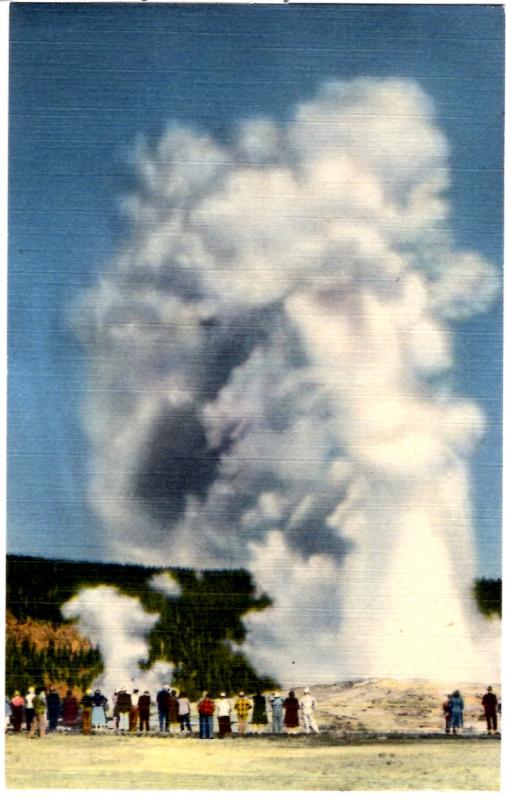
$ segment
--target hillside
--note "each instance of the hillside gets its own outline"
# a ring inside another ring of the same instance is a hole
[[[482,684],[473,683],[457,686],[447,686],[423,680],[405,681],[390,679],[369,679],[312,687],[311,691],[317,702],[319,722],[323,728],[337,735],[357,735],[371,733],[426,733],[441,732],[444,728],[442,705],[448,694],[458,687],[465,700],[464,731],[477,732],[485,730],[485,723],[480,718],[482,714],[481,699],[487,687],[486,681]],[[301,697],[304,686],[296,690],[297,696]],[[500,686],[495,686],[495,692],[500,698]]]

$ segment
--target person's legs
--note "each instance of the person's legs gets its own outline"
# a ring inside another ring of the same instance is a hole
[[[26,729],[29,733],[30,732],[34,718],[34,709],[25,709],[25,715]]]
[[[89,734],[91,730],[91,709],[85,707],[82,712],[82,734]]]

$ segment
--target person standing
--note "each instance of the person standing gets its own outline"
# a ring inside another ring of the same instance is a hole
[[[68,689],[62,703],[63,707],[63,725],[66,727],[75,727],[78,721],[79,711],[78,702],[71,689]]]
[[[240,691],[238,699],[235,704],[235,708],[237,716],[238,726],[238,733],[243,736],[247,730],[247,724],[250,710],[252,706],[250,701],[245,695],[244,691]]]
[[[138,706],[140,725],[140,730],[142,733],[144,729],[148,733],[150,728],[150,726],[151,697],[149,691],[145,690],[143,694],[139,697]]]
[[[38,732],[40,737],[44,737],[46,728],[46,707],[47,709],[46,697],[44,689],[41,686],[36,692],[33,702],[34,716],[31,728],[28,737],[32,739],[36,731]]]
[[[116,701],[118,716],[119,714],[119,720],[118,731],[121,733],[127,733],[129,730],[129,719],[131,707],[131,696],[124,687],[118,693]]]
[[[19,690],[16,690],[11,700],[12,723],[14,732],[20,732],[22,725],[24,713],[24,708],[25,702]]]
[[[271,698],[272,720],[272,729],[274,734],[282,734],[283,718],[283,701],[281,697],[279,692],[275,692]]]
[[[26,731],[30,732],[35,713],[33,706],[33,701],[35,697],[35,690],[33,686],[30,686],[27,694],[25,697],[25,719]]]
[[[215,709],[215,705],[209,692],[207,692],[200,701],[197,706],[199,714],[199,738],[204,739],[213,739],[213,717]]]
[[[451,723],[451,718],[452,714],[451,709],[451,695],[449,694],[446,701],[444,701],[442,706],[445,723],[445,733],[450,735]]]
[[[458,689],[452,693],[450,702],[451,704],[451,724],[453,735],[456,735],[459,728],[463,728],[463,719],[464,701]]]
[[[254,733],[259,734],[264,728],[268,722],[266,710],[266,699],[258,688],[253,698],[253,705],[252,724],[254,729]]]
[[[487,726],[487,730],[488,734],[497,733],[497,712],[498,702],[496,694],[492,692],[494,687],[490,686],[487,689],[487,693],[483,695],[482,700]]]
[[[303,697],[300,702],[300,709],[302,713],[302,717],[305,733],[309,733],[311,730],[318,734],[319,728],[314,718],[314,714],[316,710],[316,702],[314,698],[310,693],[309,686],[304,689]]]
[[[157,695],[157,700],[159,719],[159,724],[160,732],[162,732],[169,729],[169,701],[170,693],[168,685],[164,685]]]
[[[93,702],[92,692],[90,688],[87,689],[80,702],[81,710],[82,733],[87,736],[91,731],[91,725]]]
[[[58,720],[61,708],[61,699],[55,687],[51,686],[47,696],[47,712],[49,732],[53,733],[56,732]]]
[[[182,734],[186,726],[186,730],[189,734],[192,731],[190,714],[191,712],[190,703],[186,691],[181,691],[178,700],[178,707],[179,713],[178,717],[180,725],[180,730]]]
[[[99,689],[96,689],[92,696],[93,705],[92,706],[92,710],[91,723],[92,727],[100,729],[106,727],[105,707],[108,699],[103,695]]]
[[[174,689],[172,689],[168,698],[168,707],[169,729],[170,733],[176,733],[179,729],[179,704],[177,696],[177,691]]]
[[[139,710],[138,706],[139,700],[139,690],[135,687],[132,692],[131,699],[131,708],[129,714],[129,732],[135,732],[137,728],[139,716]]]
[[[216,707],[218,721],[219,737],[221,739],[231,735],[231,717],[232,705],[229,699],[226,698],[225,692],[220,692],[220,698],[217,702]]]
[[[11,703],[6,695],[5,698],[5,709],[4,728],[6,732],[7,730],[9,725],[11,721],[11,712],[12,714]]]
[[[299,703],[294,691],[292,690],[284,701],[283,705],[285,710],[284,724],[288,730],[288,733],[292,734],[295,733],[299,726],[299,719],[298,715],[299,707]]]

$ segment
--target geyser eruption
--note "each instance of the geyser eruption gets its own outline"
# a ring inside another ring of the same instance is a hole
[[[452,384],[452,322],[485,311],[498,293],[497,271],[478,254],[458,250],[449,233],[447,142],[435,122],[431,101],[413,81],[365,79],[326,84],[312,100],[300,104],[285,125],[262,119],[245,121],[227,146],[186,128],[170,127],[154,149],[141,144],[137,151],[139,190],[123,202],[133,233],[76,313],[76,327],[90,354],[90,393],[83,413],[95,460],[89,500],[106,526],[111,557],[153,564],[250,568],[275,607],[251,618],[249,652],[255,664],[287,681],[310,682],[350,677],[399,675],[467,681],[499,670],[495,628],[475,639],[476,614],[469,591],[475,576],[468,482],[468,459],[485,426],[477,405],[457,397]]]
[[[113,694],[124,686],[128,691],[133,688],[146,689],[156,692],[161,684],[170,680],[173,666],[165,662],[157,662],[148,670],[141,669],[139,663],[148,659],[147,633],[158,620],[159,614],[146,614],[138,599],[123,594],[114,587],[102,585],[93,588],[83,589],[63,605],[61,610],[64,618],[75,620],[80,633],[94,645],[99,647],[105,667],[106,668],[94,685],[102,689],[112,706]]]

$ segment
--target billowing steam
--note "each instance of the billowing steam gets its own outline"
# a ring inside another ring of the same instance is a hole
[[[470,587],[475,576],[468,481],[468,459],[485,426],[476,404],[456,396],[452,388],[452,321],[485,311],[498,292],[499,279],[495,269],[476,253],[458,251],[449,232],[447,142],[435,123],[431,99],[412,81],[364,79],[326,84],[313,99],[298,106],[285,126],[261,118],[244,122],[226,146],[199,132],[172,126],[154,148],[138,145],[138,191],[123,202],[133,233],[80,306],[75,324],[90,356],[89,393],[83,416],[94,452],[89,499],[107,529],[107,557],[151,564],[197,566],[246,566],[275,601],[274,608],[251,617],[250,654],[256,664],[289,681],[312,681],[359,675],[396,675],[472,679],[484,663],[490,666],[492,642],[480,631],[485,663],[476,648]]]
[[[148,659],[147,633],[158,620],[158,614],[149,614],[144,611],[138,599],[123,594],[113,587],[104,585],[93,588],[83,589],[61,607],[64,618],[75,620],[82,635],[86,636],[93,645],[99,648],[106,668],[94,685],[101,688],[111,704],[113,694],[121,688],[157,691],[162,683],[169,682],[172,674],[172,665],[165,662],[157,662],[148,670],[141,670],[139,663]]]

